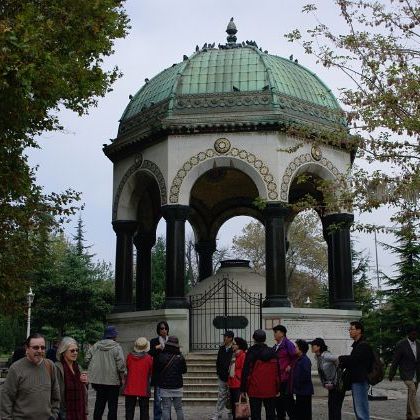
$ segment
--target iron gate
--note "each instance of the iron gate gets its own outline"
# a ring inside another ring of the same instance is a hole
[[[205,292],[200,294],[190,296],[190,327],[189,331],[190,339],[190,351],[217,350],[223,340],[222,336],[225,330],[233,330],[236,336],[244,338],[250,345],[252,342],[252,335],[255,329],[262,328],[262,293],[250,292],[243,289],[229,277],[224,277]]]

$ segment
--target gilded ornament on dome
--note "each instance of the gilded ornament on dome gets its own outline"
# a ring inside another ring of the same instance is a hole
[[[230,150],[231,146],[231,144],[229,140],[225,138],[220,138],[216,140],[214,144],[214,148],[217,152],[222,154],[226,153]]]
[[[322,152],[320,148],[318,146],[314,145],[313,147],[312,145],[311,152],[312,158],[317,161],[320,161],[322,157]]]

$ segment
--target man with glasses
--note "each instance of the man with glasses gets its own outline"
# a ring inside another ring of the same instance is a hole
[[[354,412],[357,420],[369,420],[369,415],[368,392],[369,386],[367,376],[371,369],[374,358],[372,350],[369,344],[365,341],[363,325],[358,321],[350,322],[349,335],[353,339],[352,350],[350,355],[339,356],[339,363],[340,367],[348,369],[350,373],[350,378]]]
[[[160,354],[163,350],[165,346],[168,339],[169,331],[169,327],[167,321],[160,321],[157,325],[156,329],[158,336],[150,340],[150,349],[149,353],[153,358],[153,370],[151,384],[154,388],[154,402],[153,406],[154,410],[154,420],[161,420],[162,414],[162,407],[161,402],[160,389],[157,385],[158,381],[157,370],[157,362]]]
[[[93,388],[96,390],[96,397],[93,420],[101,420],[106,404],[108,404],[108,420],[117,420],[118,401],[119,391],[126,369],[122,347],[115,341],[118,334],[115,326],[107,326],[105,329],[103,339],[94,344],[88,351],[86,355],[85,360],[88,366],[88,376]]]
[[[59,385],[57,380],[56,369],[53,363],[45,359],[45,338],[39,334],[32,334],[27,339],[25,343],[26,356],[13,364],[9,369],[7,377],[2,388],[1,399],[0,418],[4,420],[25,420],[56,419],[58,415],[60,404],[60,394]]]

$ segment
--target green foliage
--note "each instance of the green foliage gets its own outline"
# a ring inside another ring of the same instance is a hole
[[[398,340],[405,336],[404,327],[408,325],[415,324],[420,318],[420,251],[419,232],[415,232],[413,224],[411,235],[407,230],[406,225],[395,233],[397,239],[395,244],[385,246],[398,256],[398,261],[395,265],[399,272],[393,277],[386,277],[388,288],[381,293],[382,298],[380,307],[375,311],[370,312],[364,319],[370,339],[374,342],[377,347],[382,349],[385,360],[389,362],[391,360],[394,347]]]
[[[164,302],[165,297],[166,269],[166,245],[164,237],[160,236],[157,240],[152,250],[152,309],[157,309],[161,308]]]
[[[84,253],[80,256],[77,244],[67,242],[62,235],[51,238],[49,245],[49,251],[46,255],[41,269],[34,272],[33,279],[35,298],[33,306],[33,330],[43,330],[50,339],[72,334],[76,335],[82,343],[88,341],[92,338],[92,330],[98,331],[98,323],[103,324],[106,320],[106,316],[111,310],[114,298],[113,291],[112,275],[107,264],[101,263],[93,263],[90,255]]]
[[[366,314],[375,308],[376,298],[376,294],[372,287],[370,279],[368,275],[369,270],[370,258],[364,251],[356,251],[354,248],[354,243],[352,243],[352,260],[353,272],[354,294],[356,304],[358,309],[362,311],[362,314]]]
[[[22,309],[22,313],[17,316],[12,316],[0,315],[0,353],[9,353],[13,351],[17,346],[22,344],[26,337],[26,324],[24,315],[24,311]]]
[[[27,147],[38,147],[36,136],[46,131],[61,129],[57,115],[58,110],[64,107],[80,114],[86,113],[89,106],[96,105],[97,97],[105,95],[119,75],[117,67],[106,72],[101,68],[104,57],[113,54],[113,40],[126,36],[128,22],[120,0],[109,0],[86,1],[81,0],[3,0],[0,4],[0,166],[0,305],[3,312],[13,313],[20,310],[28,285],[28,273],[42,263],[45,239],[59,227],[61,223],[76,211],[76,203],[80,198],[80,194],[70,189],[60,193],[45,194],[36,182],[36,169],[30,168],[25,151]]]

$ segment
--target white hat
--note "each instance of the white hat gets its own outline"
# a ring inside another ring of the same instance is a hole
[[[140,337],[135,341],[134,346],[134,351],[139,352],[148,352],[150,349],[150,342],[144,337]]]

